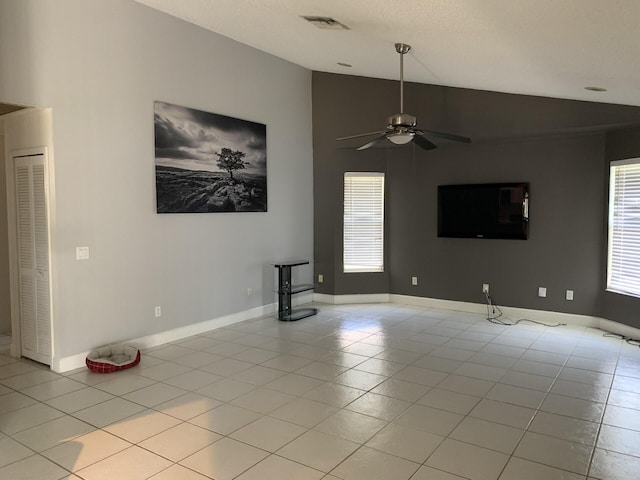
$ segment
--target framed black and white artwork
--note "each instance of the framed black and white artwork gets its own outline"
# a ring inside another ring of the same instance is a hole
[[[156,101],[154,105],[155,156],[157,213],[246,212],[267,212],[266,139],[266,125],[162,102]]]

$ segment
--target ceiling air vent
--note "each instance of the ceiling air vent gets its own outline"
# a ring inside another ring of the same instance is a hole
[[[347,26],[330,17],[312,16],[301,16],[306,20],[314,25],[318,28],[322,29],[339,30],[350,30]]]

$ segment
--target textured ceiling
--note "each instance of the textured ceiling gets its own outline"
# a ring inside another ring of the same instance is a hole
[[[397,42],[409,43],[413,48],[405,62],[405,77],[407,81],[503,92],[624,104],[640,106],[640,0],[630,0],[308,0],[136,0],[142,3],[312,70],[391,79],[399,79],[399,58],[392,45]],[[302,19],[301,15],[329,16],[348,26],[349,30],[337,31],[319,29]],[[584,90],[585,86],[605,87],[609,91],[600,93]],[[352,68],[339,67],[338,62],[351,64]]]

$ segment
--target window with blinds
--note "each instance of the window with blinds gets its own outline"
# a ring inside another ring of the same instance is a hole
[[[383,272],[384,265],[384,173],[372,172],[345,172],[344,177],[344,206],[343,257],[344,272]]]
[[[640,296],[640,158],[611,162],[610,174],[609,229],[608,256],[607,290],[628,295]]]

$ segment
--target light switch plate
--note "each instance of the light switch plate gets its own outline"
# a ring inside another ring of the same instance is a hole
[[[90,257],[89,251],[89,247],[87,246],[83,246],[85,247],[76,247],[76,260],[88,260]]]
[[[538,292],[538,296],[541,297],[546,297],[547,293],[547,289],[544,287],[539,287]]]

